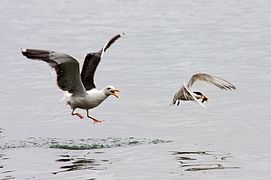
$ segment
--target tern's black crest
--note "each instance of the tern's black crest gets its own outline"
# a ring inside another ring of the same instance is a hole
[[[202,96],[204,95],[200,92],[198,91],[194,91],[192,92],[198,95]]]

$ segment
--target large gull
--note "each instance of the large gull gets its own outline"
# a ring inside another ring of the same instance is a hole
[[[184,82],[183,85],[179,90],[180,91],[176,92],[173,98],[173,106],[177,101],[177,105],[179,105],[181,100],[186,101],[195,101],[204,107],[203,103],[206,101],[208,101],[208,97],[203,94],[202,92],[198,91],[193,91],[192,88],[193,84],[198,80],[213,84],[214,85],[221,89],[228,90],[232,90],[237,88],[234,85],[227,81],[221,78],[205,73],[197,73],[193,74],[188,83],[186,87],[186,85]]]
[[[92,117],[89,114],[89,109],[95,108],[99,105],[108,97],[112,95],[118,98],[117,94],[119,91],[118,89],[112,86],[108,86],[100,90],[96,89],[94,81],[94,75],[98,65],[101,59],[106,51],[115,41],[121,37],[121,35],[117,34],[107,42],[101,50],[97,52],[92,53],[88,53],[85,58],[81,73],[80,75],[79,63],[76,59],[69,55],[64,53],[47,50],[31,49],[22,49],[22,54],[28,58],[28,59],[39,60],[43,61],[47,63],[56,71],[57,77],[57,84],[60,89],[69,92],[65,94],[67,103],[72,109],[71,115],[75,115],[82,119],[84,117],[77,112],[74,112],[77,108],[86,110],[88,118],[92,119],[94,123],[99,123],[104,122]]]

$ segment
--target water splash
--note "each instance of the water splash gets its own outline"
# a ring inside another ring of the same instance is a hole
[[[77,139],[70,139],[48,138],[39,138],[31,137],[25,140],[13,140],[6,142],[0,143],[0,149],[19,148],[37,147],[48,148],[62,149],[73,150],[80,150],[99,149],[108,148],[123,147],[135,145],[148,144],[169,143],[173,141],[171,140],[152,139],[144,138],[138,138],[134,137],[122,138],[111,137],[105,138],[99,138]]]

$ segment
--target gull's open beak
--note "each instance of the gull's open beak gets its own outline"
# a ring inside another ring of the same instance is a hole
[[[117,89],[116,89],[111,91],[113,93],[110,95],[116,96],[114,97],[119,98],[118,94],[117,93],[121,92]]]

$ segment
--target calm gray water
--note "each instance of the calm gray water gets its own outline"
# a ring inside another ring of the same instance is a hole
[[[187,0],[177,1],[148,0],[140,1],[111,0],[73,1],[69,0],[53,1],[30,0],[22,1],[0,0],[0,50],[1,54],[0,69],[0,123],[0,179],[122,179],[173,179],[222,179],[267,180],[271,179],[271,127],[270,120],[271,44],[271,2],[267,0],[254,1],[250,0]],[[29,61],[20,54],[20,48],[34,48],[49,49],[68,53],[82,62],[86,53],[99,50],[108,39],[114,35],[123,32],[127,34],[109,49],[99,66],[95,77],[97,87],[102,88],[107,85],[114,85],[121,90],[121,99],[110,97],[99,108],[91,110],[93,117],[106,120],[102,125],[93,125],[90,120],[70,116],[70,109],[59,102],[63,94],[56,86],[50,69],[45,63]],[[204,91],[210,100],[205,109],[192,102],[182,103],[180,107],[170,106],[171,98],[185,80],[186,82],[194,72],[207,72],[221,77],[231,82],[237,87],[237,91],[225,92],[205,83],[196,83],[195,88]]]

